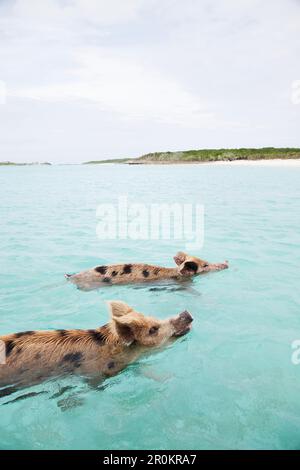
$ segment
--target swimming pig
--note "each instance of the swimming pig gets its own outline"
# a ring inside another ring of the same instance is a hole
[[[39,383],[48,378],[71,374],[77,374],[91,378],[102,378],[115,375],[142,354],[164,345],[172,340],[189,332],[193,318],[186,310],[173,318],[162,320],[139,313],[122,301],[109,301],[109,305],[111,317],[109,323],[99,328],[87,330],[28,331],[4,336],[0,336],[0,344],[5,345],[6,355],[6,363],[0,365],[0,387],[11,385],[15,387],[22,387]]]
[[[186,280],[190,277],[211,271],[216,271],[228,268],[228,262],[213,264],[199,258],[191,256],[182,252],[178,252],[174,258],[177,267],[173,268],[169,268],[145,264],[120,264],[116,265],[100,266],[75,274],[66,274],[65,277],[80,289],[86,291],[113,284],[126,284],[150,282],[169,280],[179,281]]]

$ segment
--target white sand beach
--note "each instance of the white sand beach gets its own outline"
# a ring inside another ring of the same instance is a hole
[[[207,162],[207,164],[225,166],[274,166],[278,167],[282,166],[289,167],[300,167],[300,159],[275,159],[265,160],[261,159],[263,160],[245,160],[227,161],[223,161]]]
[[[300,167],[300,159],[267,159],[253,160],[215,161],[176,161],[168,160],[164,161],[162,160],[152,161],[148,160],[144,161],[136,161],[133,159],[125,164],[134,165],[139,165],[143,166],[148,165],[201,165],[226,166],[259,166],[268,167],[272,166],[277,167]],[[119,165],[119,162],[114,163]],[[113,162],[109,162],[110,165]]]

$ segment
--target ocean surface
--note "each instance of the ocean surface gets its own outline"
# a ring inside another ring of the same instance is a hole
[[[181,166],[63,166],[0,167],[0,334],[25,330],[68,328],[93,328],[108,322],[106,299],[122,299],[143,313],[166,318],[187,309],[195,316],[192,332],[161,352],[142,358],[98,389],[90,388],[83,379],[72,377],[54,380],[0,398],[0,449],[11,449],[300,449],[300,366],[292,363],[292,342],[300,338],[300,299],[299,278],[300,256],[300,168],[279,167],[191,165]],[[205,205],[204,246],[193,254],[213,262],[230,261],[230,269],[194,279],[193,291],[116,286],[83,293],[65,281],[64,272],[75,272],[101,264],[124,262],[145,262],[172,266],[175,252],[186,249],[184,240],[100,240],[96,234],[97,223],[96,208],[103,203],[117,203],[118,196],[127,196],[130,203],[196,203]]]

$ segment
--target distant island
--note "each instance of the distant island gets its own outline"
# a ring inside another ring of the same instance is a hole
[[[1,162],[0,160],[0,166],[24,166],[41,165],[51,165],[51,163],[47,162],[39,162],[23,163],[19,163],[8,161]]]
[[[222,161],[249,160],[261,160],[284,159],[300,159],[300,148],[280,148],[267,147],[263,148],[249,148],[227,149],[205,149],[197,150],[157,152],[143,155],[137,158],[125,158],[105,160],[99,160],[85,162],[82,164],[105,164],[109,163],[124,164],[165,164],[188,163],[196,163]]]

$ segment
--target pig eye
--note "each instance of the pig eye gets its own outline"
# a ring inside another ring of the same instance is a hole
[[[157,333],[157,332],[159,328],[158,326],[154,326],[150,328],[149,331],[149,335],[153,335],[153,334]]]
[[[208,267],[209,265],[210,264],[206,263],[202,266],[204,267]]]

